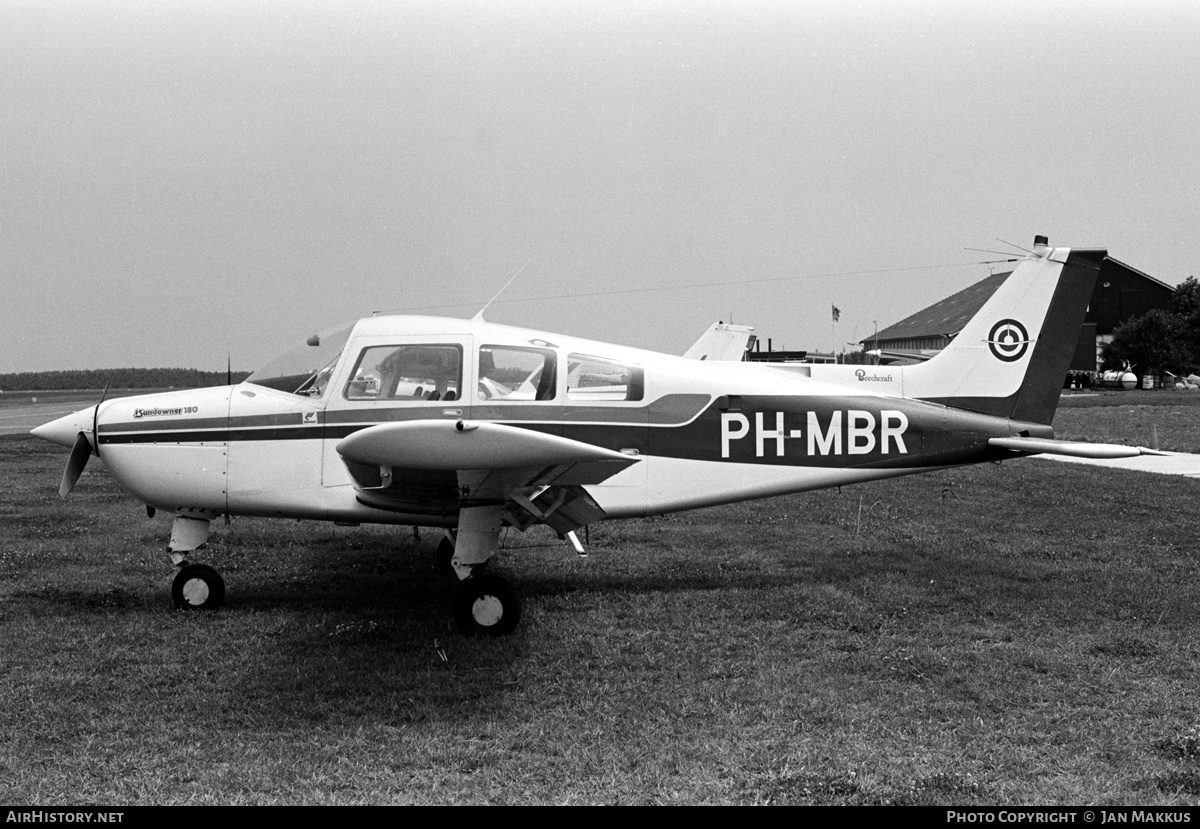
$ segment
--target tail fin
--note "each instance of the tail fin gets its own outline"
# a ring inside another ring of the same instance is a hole
[[[717,321],[687,350],[683,356],[691,359],[721,361],[738,361],[743,359],[746,351],[753,347],[755,339],[752,327],[738,326]]]
[[[1047,425],[1052,421],[1063,382],[1077,343],[1098,271],[1108,251],[1100,249],[1048,248],[1043,237],[1039,237],[1029,258],[1025,258],[944,351],[923,364],[908,367],[904,374],[904,395],[991,415]]]

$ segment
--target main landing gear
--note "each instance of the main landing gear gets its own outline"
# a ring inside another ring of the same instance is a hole
[[[502,578],[493,574],[481,573],[459,582],[452,599],[453,618],[460,632],[467,635],[478,634],[496,636],[509,634],[514,631],[520,619],[521,609],[519,599],[510,584]]]
[[[451,600],[453,617],[458,630],[465,635],[505,635],[514,631],[520,619],[521,609],[519,598],[510,583],[495,574],[481,572],[497,549],[504,508],[497,506],[461,508],[457,533],[447,533],[439,544],[437,553],[439,565],[447,561],[460,581]]]

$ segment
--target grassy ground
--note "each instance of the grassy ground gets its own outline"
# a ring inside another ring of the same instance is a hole
[[[1063,397],[1054,422],[1057,437],[1064,439],[1122,443],[1174,451],[1200,453],[1200,392],[1192,391],[1106,391],[1085,395],[1068,394]]]
[[[151,519],[93,462],[69,502],[55,495],[66,450],[21,437],[0,440],[0,803],[608,803],[1194,804],[1200,801],[1200,554],[1196,546],[1199,481],[1029,460],[592,528],[590,558],[580,560],[560,544],[504,552],[493,566],[518,584],[526,600],[522,629],[503,641],[459,638],[446,612],[452,585],[434,569],[433,534],[416,543],[404,532],[242,519],[219,528],[203,558],[223,570],[230,605],[214,615],[169,611],[168,517]],[[1143,443],[1144,423],[1157,423],[1164,449],[1200,443],[1200,397],[1170,399],[1148,396],[1073,398],[1060,412],[1060,436]],[[513,543],[550,543],[532,534]]]

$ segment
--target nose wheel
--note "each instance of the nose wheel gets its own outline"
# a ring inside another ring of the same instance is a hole
[[[173,582],[172,589],[172,596],[174,608],[184,610],[213,610],[223,605],[225,597],[225,587],[223,579],[214,568],[203,564],[187,564],[180,569]]]
[[[521,609],[519,599],[509,583],[500,577],[489,574],[473,575],[459,583],[452,600],[454,619],[460,632],[467,635],[484,635],[497,636],[509,634],[515,629],[520,619]]]

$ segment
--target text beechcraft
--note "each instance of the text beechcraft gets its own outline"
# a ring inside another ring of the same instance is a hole
[[[545,524],[581,549],[575,531],[593,522],[666,513],[1041,453],[1117,457],[1149,452],[1141,448],[1055,441],[1050,423],[1104,251],[1048,247],[1040,236],[1034,249],[946,349],[923,364],[902,367],[778,366],[680,357],[485,322],[481,314],[470,320],[406,316],[374,316],[314,336],[236,385],[107,400],[34,430],[32,434],[73,448],[59,493],[69,493],[91,454],[97,454],[120,484],[149,507],[174,513],[169,552],[179,570],[172,589],[176,606],[209,608],[221,605],[226,588],[216,569],[185,560],[205,543],[212,520],[229,515],[441,527],[448,531],[442,545],[460,581],[453,602],[454,618],[463,632],[508,633],[518,622],[521,607],[510,584],[480,567],[497,552],[501,530]]]

